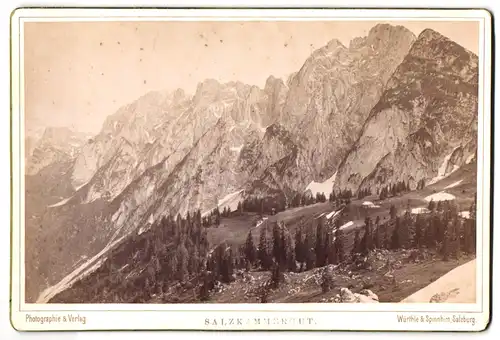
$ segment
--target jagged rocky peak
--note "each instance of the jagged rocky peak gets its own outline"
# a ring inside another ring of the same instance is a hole
[[[403,180],[408,181],[414,186],[422,178],[428,183],[444,176],[466,162],[474,152],[477,129],[477,57],[466,49],[433,30],[425,30],[420,34],[407,55],[388,81],[385,92],[372,110],[359,138],[339,168],[335,184],[339,188],[355,190],[367,187],[378,187]],[[449,166],[449,161],[453,161],[453,166]]]
[[[145,118],[156,119],[162,113],[161,108],[168,104],[171,98],[171,94],[165,92],[151,91],[132,102],[122,106],[113,114],[107,117],[104,122],[100,134],[102,135],[111,134],[116,136],[122,132],[122,129],[132,125],[136,125]]]
[[[413,46],[409,54],[416,58],[430,59],[435,60],[437,68],[450,68],[459,77],[464,81],[477,82],[477,79],[472,79],[477,76],[478,58],[475,54],[461,46],[439,33],[431,29],[426,29],[420,34],[418,39]]]
[[[381,47],[381,43],[385,45],[390,44],[396,45],[401,43],[406,44],[410,40],[415,40],[415,36],[410,30],[403,26],[399,25],[396,26],[388,24],[378,24],[371,28],[366,39],[366,43],[375,48]]]
[[[63,148],[70,144],[69,146],[79,146],[85,139],[90,134],[74,131],[67,127],[46,127],[39,141],[39,145],[50,145]]]
[[[25,147],[26,151],[26,173],[30,175],[36,174],[42,169],[54,163],[69,161],[78,155],[81,147],[87,140],[89,134],[75,131],[67,127],[46,127],[39,139],[29,138]]]
[[[271,75],[266,80],[266,81],[264,89],[267,93],[275,92],[277,88],[279,88],[286,86],[281,78],[276,78],[275,76]]]
[[[333,38],[335,39],[332,39],[327,43],[325,47],[327,51],[328,50],[331,51],[339,48],[344,49],[346,48],[342,43],[340,40]]]
[[[356,140],[370,111],[378,101],[390,76],[408,52],[416,36],[405,28],[388,25],[376,25],[366,37],[355,39],[347,49],[341,42],[335,39],[313,52],[298,72],[288,79],[289,89],[280,117],[280,123],[301,142],[300,149],[296,164],[297,168],[289,171],[302,174],[295,177],[292,186],[305,188],[311,181],[322,182],[334,174],[339,164]]]
[[[202,82],[198,84],[195,95],[193,99],[195,103],[199,103],[203,100],[205,101],[212,102],[217,99],[217,97],[221,88],[221,84],[217,80],[213,79],[207,79]]]

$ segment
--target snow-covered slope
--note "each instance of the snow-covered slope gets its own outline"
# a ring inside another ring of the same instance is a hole
[[[454,269],[429,285],[401,301],[403,303],[427,303],[431,302],[442,303],[476,303],[476,259]]]

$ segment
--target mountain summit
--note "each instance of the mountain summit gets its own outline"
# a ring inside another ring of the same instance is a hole
[[[339,168],[335,184],[339,188],[355,190],[371,187],[378,187],[404,180],[414,188],[422,178],[426,183],[430,183],[452,171],[467,162],[475,154],[477,134],[478,57],[464,48],[433,30],[427,29],[420,34],[407,55],[389,80],[382,96],[371,111],[360,136]]]

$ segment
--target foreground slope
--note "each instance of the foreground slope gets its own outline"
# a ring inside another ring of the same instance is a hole
[[[437,280],[403,300],[400,302],[407,303],[425,303],[434,302],[457,303],[476,303],[476,280],[477,276],[476,267],[476,259],[475,259],[452,270]]]

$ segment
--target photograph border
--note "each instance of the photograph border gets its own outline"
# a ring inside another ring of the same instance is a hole
[[[490,314],[490,272],[492,215],[491,210],[493,189],[491,168],[492,148],[492,107],[491,92],[485,89],[492,88],[491,77],[492,25],[490,12],[480,9],[300,9],[295,8],[279,9],[249,8],[237,9],[123,8],[21,8],[12,12],[11,20],[11,231],[11,323],[17,330],[134,329],[206,330],[288,330],[338,330],[349,329],[349,323],[338,317],[340,313],[372,314],[362,316],[376,321],[362,326],[358,322],[350,323],[358,330],[480,330],[488,325]],[[24,156],[24,109],[23,46],[22,42],[24,22],[43,21],[167,21],[175,20],[210,21],[270,20],[297,21],[302,19],[332,21],[350,20],[371,21],[454,21],[467,20],[480,22],[479,63],[477,178],[478,211],[477,224],[490,227],[477,229],[476,304],[397,304],[392,303],[374,304],[324,304],[309,303],[291,304],[287,303],[262,305],[254,304],[175,304],[171,305],[143,304],[30,304],[24,303],[24,203]],[[394,313],[402,315],[451,315],[460,314],[475,315],[479,322],[474,326],[449,323],[398,323]],[[242,313],[242,318],[254,318],[243,314],[254,313],[260,318],[290,318],[275,313],[289,314],[295,320],[266,325],[248,323],[244,325],[228,324],[206,325],[206,320],[229,318],[235,313]],[[26,322],[26,314],[47,317],[68,312],[86,314],[92,322],[83,325],[53,321],[42,324]],[[183,321],[182,317],[174,316],[180,312],[198,314],[196,323]],[[159,315],[152,318],[156,322],[146,322],[147,316],[157,312],[167,315],[174,320],[166,324]],[[305,315],[314,315],[312,323],[296,321],[309,317]],[[332,325],[332,321],[327,314],[339,320],[338,327]],[[291,12],[306,14],[306,16],[289,16]],[[267,17],[258,12],[273,13]],[[114,314],[118,317],[107,317],[106,313]],[[167,14],[162,16],[152,15],[159,12]],[[180,328],[176,327],[183,324],[191,324]],[[112,323],[121,325],[116,329]],[[372,13],[382,13],[378,17]],[[98,321],[104,318],[107,322]],[[115,319],[122,318],[124,322]]]

